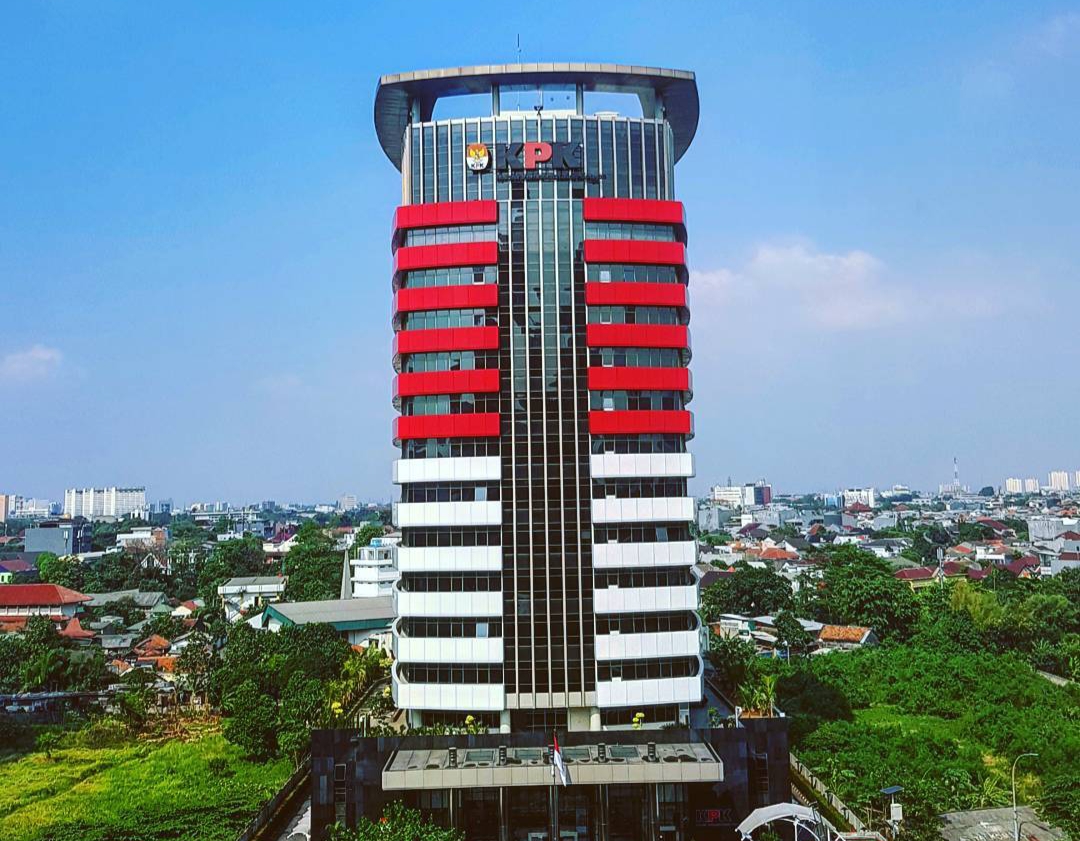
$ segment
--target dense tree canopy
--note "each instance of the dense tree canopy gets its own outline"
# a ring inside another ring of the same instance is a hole
[[[344,560],[343,553],[335,549],[333,539],[326,535],[317,524],[309,521],[301,525],[293,546],[285,557],[285,571],[288,578],[285,596],[288,601],[307,601],[335,599],[340,595],[343,564]]]
[[[770,614],[792,607],[792,591],[790,583],[771,569],[754,567],[744,562],[740,562],[735,565],[733,574],[706,588],[701,595],[701,609],[706,622],[716,621],[722,613],[735,613],[750,616]]]

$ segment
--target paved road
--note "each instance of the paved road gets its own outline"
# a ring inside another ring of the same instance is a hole
[[[299,804],[298,811],[289,820],[282,833],[278,836],[277,841],[308,841],[311,829],[311,805],[310,796]]]

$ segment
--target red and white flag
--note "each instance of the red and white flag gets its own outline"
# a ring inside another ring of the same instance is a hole
[[[554,747],[552,755],[552,775],[554,779],[557,772],[563,786],[569,785],[569,778],[557,738],[557,734],[554,734]]]

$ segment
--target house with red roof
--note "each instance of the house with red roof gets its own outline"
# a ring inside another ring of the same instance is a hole
[[[850,626],[826,625],[819,631],[818,642],[821,648],[847,650],[870,645],[876,645],[879,641],[871,628],[862,626]]]
[[[0,584],[0,625],[24,627],[31,616],[46,616],[56,623],[58,629],[62,629],[83,609],[83,605],[90,601],[90,597],[56,584]]]
[[[894,577],[909,584],[913,590],[921,589],[938,583],[943,580],[964,578],[975,580],[985,576],[985,572],[981,568],[952,561],[945,561],[940,568],[935,566],[925,566],[901,569],[894,573]]]

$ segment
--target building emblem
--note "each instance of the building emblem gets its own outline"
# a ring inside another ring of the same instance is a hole
[[[488,168],[490,161],[490,154],[487,146],[483,143],[472,143],[467,146],[467,164],[470,171],[477,172],[483,172]]]

